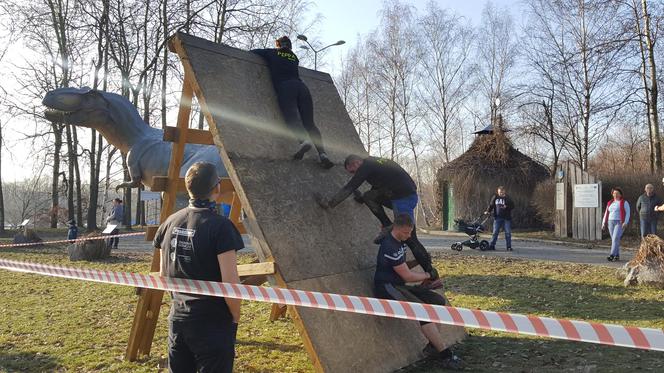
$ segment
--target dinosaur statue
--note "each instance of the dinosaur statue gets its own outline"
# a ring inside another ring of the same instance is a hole
[[[47,93],[42,102],[49,109],[45,111],[46,119],[94,129],[100,132],[107,141],[126,154],[130,177],[130,181],[119,184],[116,189],[137,187],[142,183],[151,189],[153,176],[167,176],[173,143],[163,141],[163,130],[151,127],[142,119],[134,106],[125,98],[117,94],[86,88],[58,88]],[[196,162],[204,161],[216,164],[219,177],[228,177],[216,146],[211,145],[186,144],[180,174],[182,178],[190,166]]]

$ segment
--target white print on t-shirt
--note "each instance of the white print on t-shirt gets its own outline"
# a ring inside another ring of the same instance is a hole
[[[386,253],[383,255],[387,258],[393,261],[397,261],[399,260],[405,255],[406,251],[406,246],[405,244],[401,246],[395,254],[394,256],[390,255]]]
[[[170,258],[171,262],[175,262],[176,257],[180,260],[184,262],[188,263],[192,261],[191,256],[191,251],[194,249],[192,240],[195,234],[195,229],[189,229],[177,227],[172,228],[172,234]]]
[[[506,208],[506,202],[505,198],[499,198],[501,197],[497,198],[496,197],[495,204],[496,212],[499,213]]]

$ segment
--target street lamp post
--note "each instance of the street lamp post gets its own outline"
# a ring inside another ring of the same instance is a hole
[[[322,51],[330,47],[345,44],[345,40],[340,40],[334,43],[317,50],[308,42],[308,38],[305,35],[301,34],[297,35],[297,39],[303,41],[308,45],[301,45],[300,48],[308,50],[312,50],[314,53],[314,70],[317,70],[317,54]]]

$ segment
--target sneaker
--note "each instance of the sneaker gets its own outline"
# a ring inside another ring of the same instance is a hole
[[[507,247],[506,250],[507,251],[513,251],[511,247]]]
[[[389,234],[392,228],[392,225],[388,225],[390,226],[383,227],[377,236],[374,238],[373,243],[378,245],[379,244],[380,244],[383,239]]]
[[[305,141],[300,143],[300,147],[297,152],[292,156],[293,160],[301,160],[305,154],[306,153],[312,148],[312,144],[307,141]]]
[[[610,255],[607,257],[607,261],[611,262],[615,260],[613,259],[616,258],[612,255]]]
[[[327,153],[320,153],[319,156],[320,163],[321,167],[325,169],[329,169],[333,167],[334,165],[334,163],[330,160],[326,154]]]
[[[492,246],[490,245],[487,250],[490,251],[495,251],[495,246]]]
[[[446,369],[455,370],[463,370],[461,358],[448,348],[444,350],[439,353],[441,366]]]
[[[619,255],[617,255],[613,257],[613,261],[616,262],[620,261],[620,259]]]

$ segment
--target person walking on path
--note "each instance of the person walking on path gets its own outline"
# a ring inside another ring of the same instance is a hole
[[[110,224],[118,226],[122,224],[124,216],[124,210],[123,201],[119,198],[114,198],[112,208],[106,220],[107,225]],[[109,241],[109,246],[114,249],[118,248],[119,241],[119,237],[112,237]],[[119,233],[119,229],[117,227],[109,234],[116,235]]]
[[[510,197],[507,194],[504,186],[498,186],[496,194],[492,197],[487,210],[483,213],[486,215],[493,213],[494,222],[493,223],[493,232],[492,239],[489,246],[489,250],[495,250],[495,246],[501,229],[503,228],[506,242],[506,251],[512,251],[511,232],[511,212],[514,208],[514,204]]]
[[[328,157],[325,151],[320,131],[315,124],[314,117],[313,101],[309,89],[299,76],[299,59],[293,51],[291,41],[286,35],[276,40],[276,49],[254,49],[250,51],[260,56],[266,61],[271,74],[272,82],[276,92],[280,108],[287,124],[300,142],[299,148],[293,156],[294,160],[301,160],[306,153],[314,146],[318,152],[321,167],[328,169],[334,166]]]
[[[384,208],[393,209],[394,215],[405,214],[410,216],[412,221],[415,221],[415,210],[418,200],[416,184],[407,172],[395,162],[386,158],[369,157],[365,158],[355,155],[349,155],[344,162],[345,169],[354,176],[331,198],[324,197],[316,193],[314,196],[318,204],[325,209],[334,208],[353,193],[356,202],[365,204],[381,223],[382,229],[374,240],[374,244],[380,244],[381,240],[387,236],[392,227],[392,222],[387,215]],[[431,271],[432,267],[430,255],[418,239],[416,233],[416,228],[413,224],[413,229],[409,238],[405,241],[415,258],[425,271]],[[362,194],[358,189],[365,181],[371,185],[371,189]]]
[[[75,219],[72,219],[68,221],[68,240],[76,240],[78,235],[78,230]]]
[[[630,205],[623,197],[622,189],[618,187],[614,187],[611,191],[612,199],[607,204],[603,219],[602,230],[608,229],[612,241],[610,254],[607,258],[608,261],[619,261],[620,255],[620,241],[625,228],[628,226],[630,218]]]
[[[236,260],[236,251],[244,247],[241,235],[230,220],[216,213],[215,199],[221,194],[220,179],[213,164],[205,162],[197,162],[188,169],[185,178],[185,185],[190,197],[189,206],[169,216],[158,228],[153,243],[154,247],[160,250],[160,276],[230,283],[239,283]],[[230,373],[233,369],[237,328],[240,317],[241,300],[237,299],[173,292],[169,316],[168,363],[170,372],[209,372]]]
[[[427,272],[419,272],[411,271],[406,262],[406,246],[404,242],[410,237],[414,225],[408,213],[395,216],[393,228],[381,242],[377,258],[377,263],[374,278],[374,293],[378,298],[427,304],[446,305],[445,298],[431,289],[442,286],[441,280],[431,281],[439,277],[435,268]],[[446,348],[440,334],[437,325],[429,322],[419,322],[422,333],[429,342],[429,346],[435,350],[444,368],[451,369],[462,369],[461,360],[450,348]],[[419,285],[406,285],[406,283],[421,282]]]
[[[657,222],[658,218],[657,207],[662,205],[664,202],[660,197],[656,195],[653,184],[647,184],[645,187],[645,192],[637,199],[636,208],[639,214],[640,224],[640,231],[642,239],[649,234],[657,235]]]

